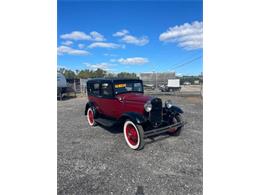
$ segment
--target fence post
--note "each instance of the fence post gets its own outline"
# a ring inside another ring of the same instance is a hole
[[[74,78],[74,90],[76,93],[76,83]]]

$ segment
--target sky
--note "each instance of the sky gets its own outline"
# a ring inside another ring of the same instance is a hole
[[[58,68],[66,68],[74,70],[93,69],[101,68],[113,73],[124,72],[133,72],[137,73],[146,72],[175,72],[179,75],[197,75],[201,74],[203,67],[202,55],[203,55],[202,33],[203,27],[203,8],[202,1],[142,1],[72,1],[64,0],[58,2],[58,23],[57,44]]]

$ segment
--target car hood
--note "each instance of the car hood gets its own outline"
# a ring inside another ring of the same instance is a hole
[[[124,94],[120,94],[115,97],[120,98],[125,101],[131,101],[135,102],[146,103],[147,101],[152,99],[153,97],[151,96],[147,96],[141,93],[122,93]]]

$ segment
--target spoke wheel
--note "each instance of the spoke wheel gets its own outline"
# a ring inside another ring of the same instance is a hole
[[[182,128],[182,125],[181,127],[175,128],[173,128],[168,131],[170,135],[177,136],[179,135]],[[175,116],[172,120],[172,124],[174,124],[178,122],[183,122],[182,116],[179,114]]]
[[[90,126],[95,126],[96,122],[95,124],[94,113],[92,109],[93,108],[89,108],[87,112],[87,119]]]
[[[142,149],[144,145],[143,133],[144,135],[143,129],[141,125],[138,125],[129,120],[127,120],[124,125],[124,134],[125,140],[128,145],[131,149],[138,150]]]

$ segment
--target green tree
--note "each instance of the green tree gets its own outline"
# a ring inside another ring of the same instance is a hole
[[[61,73],[65,76],[66,79],[75,79],[76,77],[76,75],[74,71],[68,69],[62,68],[61,68],[57,71]]]
[[[95,78],[104,77],[107,73],[108,72],[102,69],[98,68],[97,70],[93,72],[93,77]]]
[[[79,78],[85,79],[90,78],[92,73],[91,72],[91,71],[87,69],[85,70],[80,70],[77,76]]]
[[[109,73],[107,73],[106,77],[112,78],[117,77],[117,74]]]

